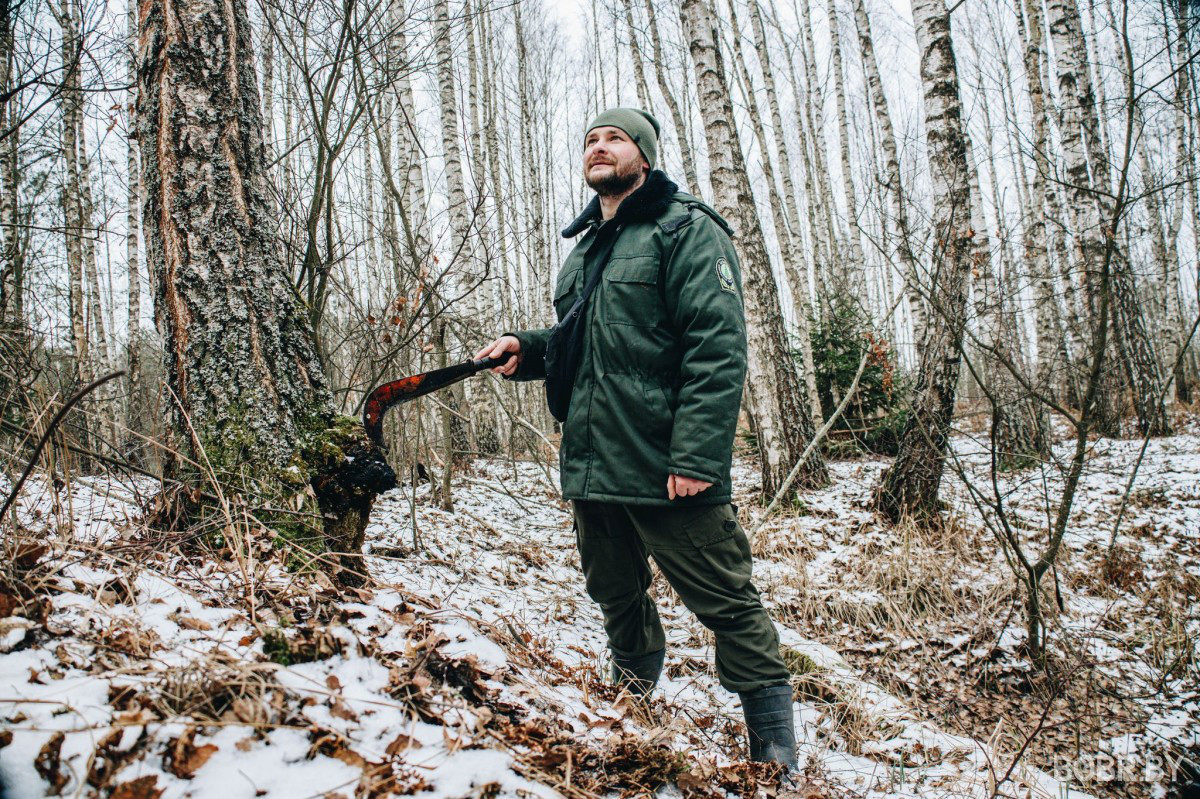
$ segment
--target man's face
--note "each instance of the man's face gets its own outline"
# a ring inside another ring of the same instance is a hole
[[[648,166],[635,142],[621,129],[610,126],[594,128],[586,134],[583,162],[585,182],[600,195],[621,195],[634,186]]]

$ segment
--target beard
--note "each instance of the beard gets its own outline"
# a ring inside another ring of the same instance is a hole
[[[618,196],[626,193],[639,181],[642,171],[639,157],[625,162],[617,162],[610,173],[598,178],[592,178],[587,170],[585,170],[585,182],[600,196]]]

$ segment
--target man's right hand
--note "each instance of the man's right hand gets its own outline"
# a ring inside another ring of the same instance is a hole
[[[509,359],[503,366],[493,367],[490,371],[506,376],[511,376],[516,372],[520,358],[521,346],[519,339],[511,335],[505,335],[498,338],[488,345],[480,349],[474,356],[474,360],[479,360],[485,358],[502,358],[507,353],[512,353],[518,356]]]

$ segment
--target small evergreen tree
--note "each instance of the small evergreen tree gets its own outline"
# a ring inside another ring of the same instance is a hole
[[[895,455],[899,434],[907,418],[907,387],[895,368],[896,356],[888,341],[872,329],[869,320],[857,306],[849,302],[835,302],[821,319],[813,321],[811,328],[816,381],[824,418],[830,418],[850,388],[864,353],[868,359],[857,388],[845,412],[831,430],[827,446],[834,453],[845,449]],[[797,349],[793,357],[800,357]]]

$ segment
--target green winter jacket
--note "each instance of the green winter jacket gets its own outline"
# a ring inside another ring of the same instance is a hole
[[[740,270],[727,223],[712,209],[678,189],[661,171],[652,171],[643,185],[621,203],[613,219],[602,223],[598,198],[562,233],[569,238],[585,232],[561,268],[553,298],[559,320],[575,300],[596,264],[589,253],[601,224],[622,226],[602,279],[588,302],[582,355],[560,446],[560,475],[564,498],[644,505],[713,505],[731,501],[731,453],[746,368],[746,340]],[[549,329],[512,332],[521,342],[521,359],[513,380],[545,379],[544,353]],[[711,482],[713,486],[695,496],[668,500],[666,484],[671,473]]]

